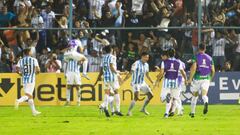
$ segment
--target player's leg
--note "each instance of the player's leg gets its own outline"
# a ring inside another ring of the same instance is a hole
[[[168,115],[170,116],[174,116],[175,112],[177,107],[179,107],[179,103],[178,103],[180,96],[180,90],[177,88],[173,89],[172,88],[170,94],[171,92],[172,103],[172,109],[170,114]]]
[[[25,91],[25,95],[28,96],[28,103],[31,109],[33,117],[34,116],[36,116],[42,113],[38,111],[37,111],[34,104],[33,97],[32,95],[35,87],[35,84],[33,83],[31,84],[27,84],[24,90]]]
[[[166,107],[164,117],[166,117],[167,118],[169,114],[170,108],[171,110],[172,103],[170,91],[170,89],[166,88],[164,88],[163,91],[162,95],[161,93],[162,97],[161,99],[165,101],[166,103]]]
[[[192,82],[191,88],[190,88],[192,93],[191,106],[191,113],[189,115],[193,118],[195,116],[195,112],[198,98],[200,86],[200,82],[195,80]]]
[[[146,107],[149,103],[153,97],[153,94],[150,88],[147,84],[143,84],[140,89],[144,92],[142,93],[145,93],[147,96],[144,102],[144,104],[141,110],[140,111],[147,115],[149,115],[149,114],[146,109]]]
[[[75,74],[76,77],[75,78],[76,80],[75,81],[77,92],[77,106],[80,106],[81,98],[81,78],[79,74]]]
[[[116,109],[115,114],[119,116],[123,116],[122,112],[121,114],[120,103],[120,99],[121,101],[120,97],[120,93],[119,95],[118,90],[115,90],[114,93],[114,97],[116,105]]]
[[[132,116],[132,110],[134,107],[136,103],[136,102],[139,98],[139,93],[140,89],[138,85],[134,85],[133,88],[134,94],[134,98],[131,102],[127,113],[127,116]]]
[[[110,92],[109,99],[109,105],[112,115],[116,114],[115,113],[114,102],[114,93]]]
[[[66,90],[66,99],[65,106],[69,106],[70,104],[71,90],[73,90],[75,80],[75,76],[74,73],[70,72],[66,74],[67,89]]]
[[[207,97],[209,87],[210,85],[210,81],[206,80],[203,80],[201,86],[202,94],[202,98],[204,103],[204,107],[203,114],[207,114],[208,110],[208,95]]]
[[[110,88],[111,90],[110,83],[108,82],[104,82],[104,93],[105,91],[103,103],[99,106],[99,109],[104,111],[106,117],[110,117],[110,115],[108,111],[108,107],[109,103],[110,99],[109,101],[110,95]]]
[[[26,94],[22,96],[20,97],[22,98],[16,99],[15,104],[15,109],[18,109],[20,103],[27,101],[29,99],[29,95]],[[29,84],[24,84],[23,87],[25,94],[26,92],[26,90],[28,86],[27,85]]]

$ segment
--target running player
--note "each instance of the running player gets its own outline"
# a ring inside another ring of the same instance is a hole
[[[182,67],[181,63],[175,58],[175,51],[174,49],[170,49],[168,52],[169,58],[166,60],[162,62],[161,67],[160,73],[158,77],[157,82],[160,82],[161,79],[164,75],[164,81],[163,88],[161,92],[161,98],[162,102],[165,102],[166,100],[166,111],[164,115],[165,119],[166,118],[169,116],[169,112],[171,108],[172,104],[172,102],[178,101],[179,99],[180,91],[178,87],[178,72],[180,71],[184,79],[186,80],[186,76],[185,72]]]
[[[106,117],[110,117],[108,110],[108,107],[109,103],[112,103],[114,99],[115,98],[116,102],[116,109],[118,109],[114,112],[113,113],[119,116],[123,116],[121,112],[120,111],[120,95],[118,94],[118,90],[120,87],[119,83],[120,75],[118,71],[117,70],[116,56],[113,55],[113,48],[110,46],[105,46],[104,49],[106,53],[103,58],[102,61],[100,73],[95,84],[95,86],[100,79],[103,74],[104,82],[104,88],[105,92],[104,99],[103,103],[100,105],[100,109],[103,109],[105,113]],[[115,94],[115,97],[113,97],[114,96]]]
[[[206,49],[206,47],[204,44],[200,44],[199,47],[199,53],[194,57],[192,61],[193,63],[190,70],[190,76],[188,82],[190,85],[191,83],[191,90],[193,94],[191,104],[191,111],[190,116],[193,118],[195,114],[195,110],[198,98],[199,93],[201,92],[203,101],[204,103],[204,107],[203,114],[207,114],[208,110],[208,95],[207,97],[209,87],[211,82],[213,78],[215,73],[215,69],[213,61],[211,57],[205,53]]]
[[[132,74],[132,80],[131,84],[133,89],[134,94],[134,98],[132,101],[128,110],[127,116],[132,116],[132,110],[135,105],[136,101],[138,101],[139,97],[139,92],[142,91],[145,95],[146,93],[147,97],[144,102],[144,104],[140,112],[142,112],[146,115],[149,115],[149,112],[147,112],[146,107],[150,101],[153,97],[153,94],[150,88],[146,83],[144,80],[145,76],[146,76],[149,81],[153,84],[153,82],[149,75],[149,66],[147,62],[148,62],[149,58],[149,54],[145,52],[144,51],[141,55],[141,59],[136,61],[132,66],[131,71],[126,77],[123,82],[124,82],[129,79]]]
[[[77,105],[80,106],[81,96],[81,91],[80,87],[81,83],[80,68],[81,63],[83,63],[83,69],[87,67],[84,64],[85,63],[87,63],[87,58],[83,55],[79,53],[77,60],[75,59],[71,59],[71,58],[67,56],[63,56],[68,58],[64,58],[65,61],[64,66],[64,72],[67,82],[66,100],[65,106],[71,105],[70,104],[71,90],[73,90],[74,86],[77,90]],[[68,53],[73,52],[71,53],[77,52],[76,48],[80,47],[82,47],[77,45],[76,40],[71,40],[69,44],[70,52],[66,52]],[[85,71],[82,73],[86,75],[86,71]]]
[[[32,111],[32,115],[35,116],[36,116],[42,113],[38,111],[35,108],[34,102],[33,99],[33,95],[32,95],[34,90],[35,84],[35,74],[38,74],[40,71],[39,65],[37,59],[31,57],[31,52],[29,48],[28,48],[23,51],[24,55],[24,57],[18,61],[16,68],[16,72],[23,77],[22,78],[23,87],[25,95],[21,97],[22,98],[16,100],[15,104],[15,108],[18,109],[19,104],[28,100],[28,103]]]

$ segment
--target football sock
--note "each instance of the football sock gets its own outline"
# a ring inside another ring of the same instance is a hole
[[[128,110],[129,113],[133,108],[135,105],[136,101],[134,100],[133,99]]]
[[[198,97],[193,96],[191,102],[191,113],[195,113],[196,104],[197,104]]]
[[[120,95],[119,94],[115,94],[115,96],[116,108],[117,112],[120,112]]]
[[[70,97],[71,91],[72,90],[68,89],[66,91],[66,98],[67,102],[70,102]]]
[[[208,96],[204,95],[206,96],[202,96],[202,98],[204,102],[204,103],[208,103]]]
[[[33,99],[29,99],[28,102],[29,105],[33,113],[34,112],[36,111]]]

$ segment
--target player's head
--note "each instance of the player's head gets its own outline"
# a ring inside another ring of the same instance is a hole
[[[168,53],[169,57],[172,57],[170,58],[175,57],[175,49],[172,48],[168,50]]]
[[[31,54],[31,49],[29,48],[27,48],[23,50],[24,57],[25,56],[30,56]]]
[[[146,63],[147,61],[148,63],[149,57],[149,53],[145,52],[144,51],[141,55],[141,58],[142,62]]]
[[[113,49],[111,45],[107,46],[105,46],[104,49],[107,54],[112,53]]]
[[[199,43],[199,51],[201,52],[205,52],[206,50],[206,45],[201,43],[200,45]]]
[[[161,59],[164,60],[168,59],[168,52],[167,51],[163,51],[161,55]]]

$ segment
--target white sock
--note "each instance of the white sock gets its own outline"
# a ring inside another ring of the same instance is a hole
[[[22,96],[21,98],[17,100],[20,104],[21,103],[28,100],[28,96]]]
[[[33,99],[29,99],[28,102],[29,105],[33,113],[34,112],[36,111]]]
[[[106,108],[107,109],[108,109],[109,97],[109,95],[105,94],[104,96],[104,100],[102,106]]]
[[[183,108],[181,99],[179,99],[181,98],[177,99],[177,104],[178,102],[177,107],[178,113],[179,115],[181,111],[182,113]]]
[[[109,96],[108,100],[110,100],[108,102],[110,106],[111,112],[115,112],[114,107],[114,101],[113,103],[114,99],[114,96]]]
[[[79,102],[80,104],[81,98],[81,90],[77,90],[77,102]]]
[[[164,113],[169,114],[169,110],[171,109],[172,101],[168,102],[170,103],[166,103],[166,112]]]
[[[87,75],[88,62],[88,60],[85,60],[83,63],[83,74],[86,75]]]
[[[202,98],[204,103],[208,103],[208,96],[204,95],[206,96],[202,96]]]
[[[66,91],[66,98],[67,102],[70,102],[70,97],[71,91],[72,90],[68,89]]]
[[[117,112],[120,112],[120,95],[119,94],[115,94],[115,96],[116,108]]]
[[[173,104],[171,112],[175,112],[177,107],[179,106],[177,101],[176,98],[173,102]]]
[[[128,110],[128,113],[131,112],[131,111],[135,105],[136,101],[134,100],[133,99]]]
[[[197,104],[198,97],[193,96],[192,98],[191,105],[191,113],[195,113],[196,104]]]

